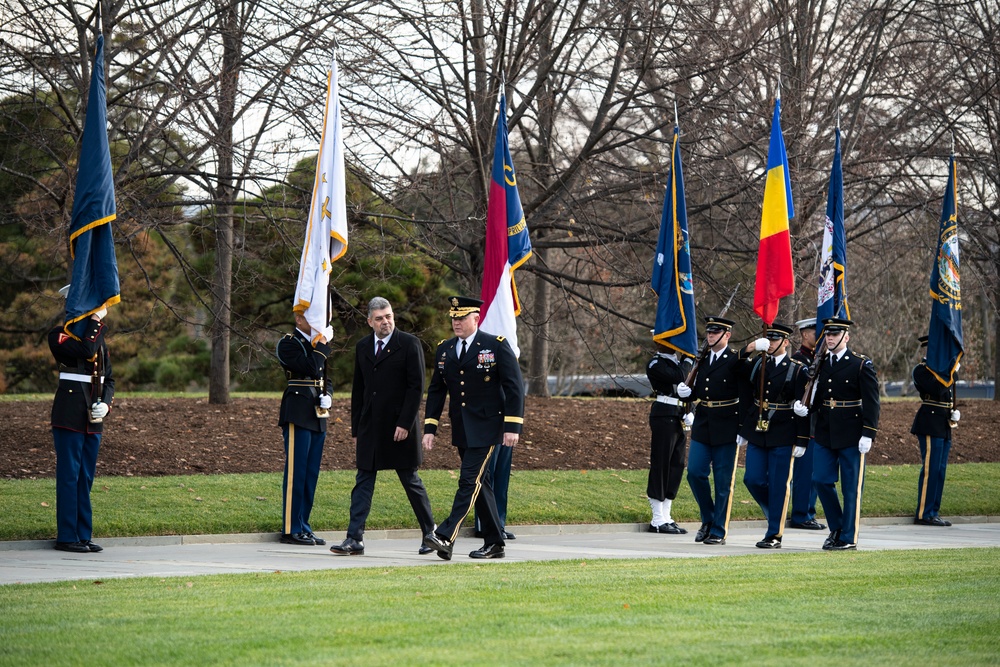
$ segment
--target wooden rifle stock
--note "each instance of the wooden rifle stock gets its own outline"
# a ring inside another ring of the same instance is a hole
[[[809,379],[806,384],[804,394],[801,401],[807,409],[811,409],[812,394],[812,390],[817,377],[820,365],[828,352],[826,344],[825,337],[815,349],[813,360],[808,369]]]

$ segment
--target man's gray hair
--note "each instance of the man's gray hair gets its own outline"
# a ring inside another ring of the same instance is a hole
[[[371,299],[368,304],[368,317],[371,317],[372,313],[377,310],[381,310],[391,308],[389,301],[382,297],[377,296]]]

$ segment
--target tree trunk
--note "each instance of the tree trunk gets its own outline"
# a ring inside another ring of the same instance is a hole
[[[549,397],[550,393],[547,381],[549,352],[549,320],[550,316],[549,299],[549,282],[539,275],[534,278],[535,286],[532,307],[533,318],[536,324],[533,332],[529,370],[528,394],[535,396]],[[534,251],[534,261],[540,262],[545,266],[548,253],[547,249],[539,249]]]

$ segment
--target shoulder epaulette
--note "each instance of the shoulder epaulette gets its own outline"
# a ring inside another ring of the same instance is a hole
[[[442,339],[438,344],[438,346],[440,346],[447,342],[448,339]]]
[[[498,342],[502,342],[506,339],[505,338],[504,336],[498,336],[500,335],[496,336],[496,339]]]

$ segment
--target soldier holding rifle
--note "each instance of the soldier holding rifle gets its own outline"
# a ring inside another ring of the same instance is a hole
[[[817,494],[812,480],[813,468],[813,455],[815,450],[812,439],[801,456],[794,457],[792,477],[790,528],[808,530],[824,530],[828,526],[816,520],[816,504]],[[795,323],[801,338],[799,350],[792,354],[792,359],[802,363],[809,378],[816,355],[816,318],[806,318]],[[826,353],[825,342],[817,353],[821,356]]]

